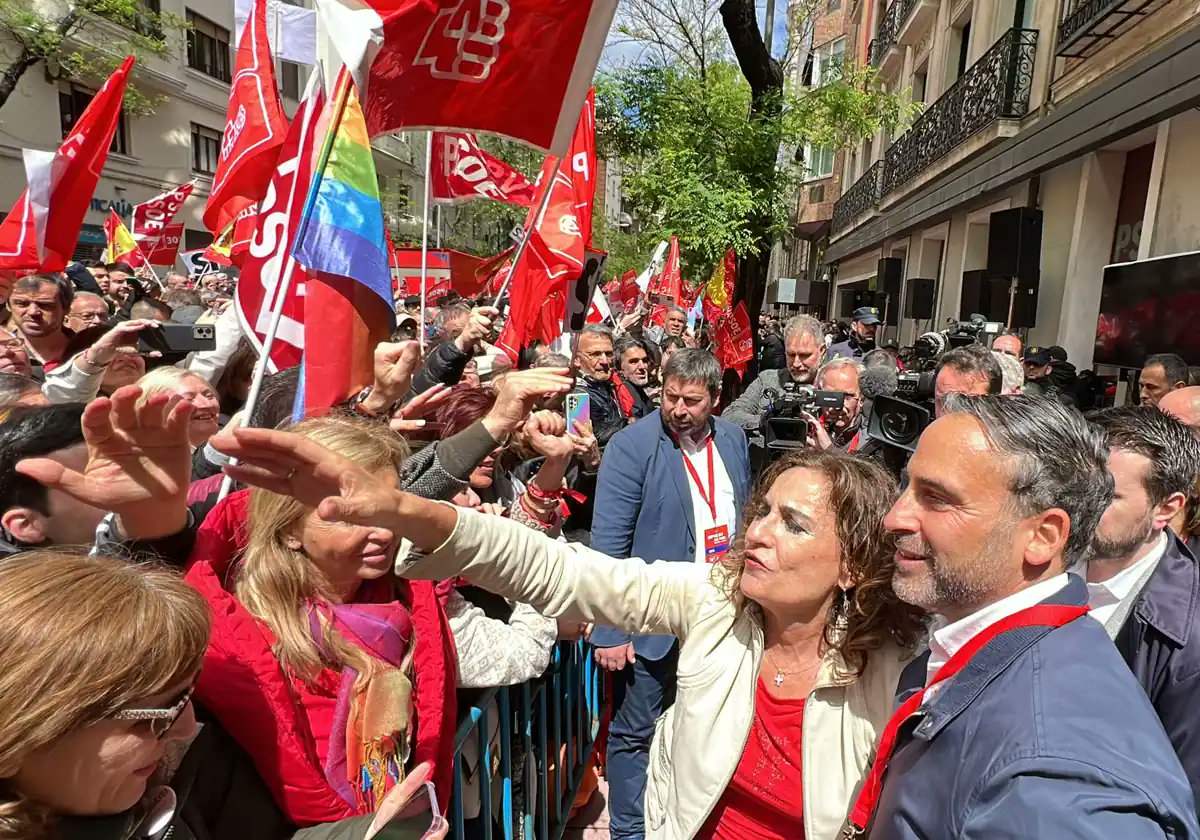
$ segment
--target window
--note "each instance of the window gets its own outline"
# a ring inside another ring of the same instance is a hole
[[[816,48],[807,59],[802,74],[802,82],[805,86],[816,87],[832,82],[840,78],[844,66],[846,45],[845,38],[839,38]]]
[[[72,85],[59,89],[59,100],[62,138],[66,138],[82,113],[94,96],[94,92]],[[111,152],[128,155],[129,151],[127,117],[122,109],[109,151]]]
[[[216,170],[220,155],[222,140],[221,132],[192,123],[191,127],[192,167],[195,172],[207,175],[213,175]]]
[[[300,80],[301,76],[301,65],[285,60],[280,60],[280,89],[283,96],[294,100],[299,101],[301,94]]]
[[[811,180],[832,176],[834,166],[835,150],[832,146],[806,146],[804,155],[805,161],[805,168],[804,179]]]
[[[230,42],[230,34],[228,30],[187,9],[186,18],[190,27],[187,33],[187,56],[188,66],[223,82],[231,81]]]
[[[841,0],[828,0],[827,7],[827,11],[831,13],[837,11],[841,8]]]

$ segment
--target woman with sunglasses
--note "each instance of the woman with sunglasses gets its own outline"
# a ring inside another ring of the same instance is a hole
[[[109,558],[40,551],[0,560],[0,729],[0,840],[117,840],[169,836],[174,840],[205,838],[303,838],[307,840],[364,840],[377,816],[367,816],[302,830],[289,826],[246,757],[214,723],[198,724],[191,697],[209,637],[209,610],[202,598],[173,571]],[[388,838],[445,837],[444,820],[425,836],[429,813],[388,822]],[[427,778],[428,768],[423,766],[387,804],[396,811]]]

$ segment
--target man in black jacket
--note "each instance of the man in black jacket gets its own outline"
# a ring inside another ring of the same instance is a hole
[[[600,325],[586,325],[578,336],[573,366],[577,374],[577,386],[590,395],[590,415],[593,429],[599,445],[603,448],[610,439],[628,424],[631,409],[623,407],[621,403],[622,394],[614,382],[613,370],[615,354],[612,333],[608,328]]]
[[[647,349],[643,342],[630,336],[624,336],[616,342],[615,349],[616,361],[621,382],[632,396],[633,405],[631,414],[634,419],[640,419],[655,410],[654,400],[646,393],[649,382],[649,362]]]
[[[1200,801],[1200,711],[1194,702],[1200,682],[1200,576],[1195,559],[1167,526],[1183,507],[1200,474],[1200,444],[1189,429],[1173,417],[1148,406],[1108,408],[1089,415],[1089,420],[1105,434],[1110,453],[1108,467],[1115,480],[1115,497],[1099,523],[1087,572],[1091,616],[1103,624],[1149,697]]]

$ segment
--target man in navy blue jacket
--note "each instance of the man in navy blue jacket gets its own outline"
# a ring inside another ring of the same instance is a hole
[[[901,677],[902,711],[913,710],[898,728],[894,750],[881,749],[876,766],[887,768],[877,798],[867,784],[853,815],[874,811],[870,840],[933,838],[1084,838],[1100,840],[1196,837],[1200,836],[1190,784],[1151,704],[1099,624],[1086,614],[1086,582],[1068,571],[1087,559],[1098,522],[1114,496],[1106,445],[1099,432],[1074,411],[1037,396],[950,396],[940,418],[926,429],[908,466],[908,484],[883,524],[898,540],[893,586],[899,597],[933,614],[929,652],[913,661]]]
[[[1189,778],[1194,794],[1200,798],[1200,707],[1196,703],[1200,682],[1200,577],[1194,557],[1167,526],[1183,508],[1200,475],[1200,444],[1190,429],[1174,418],[1149,405],[1103,409],[1088,416],[1104,434],[1109,448],[1109,469],[1115,480],[1115,498],[1100,521],[1087,572],[1091,616],[1102,623],[1150,699]]]
[[[664,369],[662,407],[611,438],[604,453],[596,490],[591,547],[616,558],[639,557],[647,561],[716,562],[727,552],[749,492],[749,458],[745,433],[733,424],[712,416],[721,388],[722,369],[713,356],[704,350],[678,350]],[[643,804],[649,748],[656,718],[673,702],[678,645],[671,636],[630,637],[609,627],[597,627],[591,637],[599,664],[614,672],[613,716],[609,733],[607,762],[610,785],[610,833],[613,840],[644,837]]]

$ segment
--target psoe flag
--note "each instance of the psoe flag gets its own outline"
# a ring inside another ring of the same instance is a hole
[[[303,381],[294,416],[308,416],[323,412],[371,382],[374,347],[389,336],[394,320],[392,281],[378,185],[366,124],[355,87],[343,67],[332,96],[327,132],[291,254],[311,273],[306,288],[306,313],[319,313],[319,317],[305,317]]]
[[[446,129],[500,134],[561,156],[567,150],[608,33],[618,0],[318,0],[318,8],[339,54],[365,93],[367,127],[372,136],[395,130]]]

